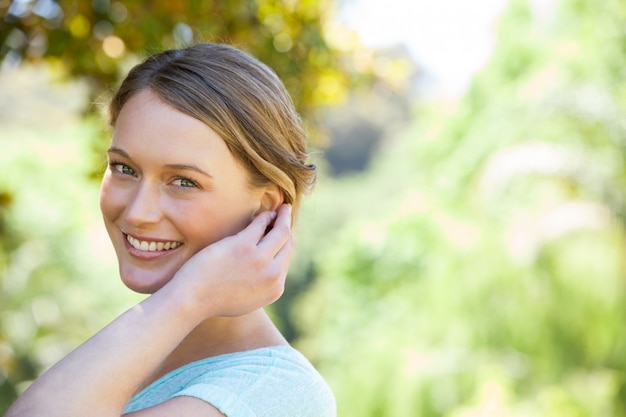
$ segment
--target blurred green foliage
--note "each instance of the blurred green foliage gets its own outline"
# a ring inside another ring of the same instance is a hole
[[[318,221],[308,232],[324,237],[313,255],[317,281],[292,309],[305,334],[298,345],[313,357],[337,393],[340,415],[368,417],[469,416],[626,416],[626,240],[624,236],[626,175],[625,157],[626,83],[626,53],[623,47],[626,22],[626,3],[619,1],[567,0],[547,2],[512,0],[500,21],[497,44],[492,58],[460,101],[418,107],[419,121],[381,155],[372,170],[362,177],[320,184],[313,209],[302,221]]]
[[[84,157],[89,144],[86,139],[98,131],[98,126],[85,123],[74,126],[65,125],[56,130],[38,128],[22,129],[1,128],[2,148],[0,155],[0,195],[4,196],[0,220],[2,226],[0,264],[0,412],[4,412],[18,393],[40,373],[112,319],[138,297],[125,290],[114,278],[117,273],[112,252],[98,212],[98,188],[88,177],[89,159]]]
[[[617,417],[626,415],[626,254],[625,218],[626,58],[625,42],[626,4],[618,0],[567,0],[544,2],[513,0],[499,23],[497,46],[491,59],[462,100],[418,105],[416,123],[397,137],[389,138],[365,173],[336,178],[322,177],[314,194],[305,203],[297,233],[298,248],[287,290],[290,304],[279,304],[278,319],[283,320],[288,309],[296,345],[308,355],[328,379],[337,395],[340,416],[383,417],[445,416]],[[114,278],[113,256],[99,222],[96,187],[84,177],[93,168],[85,158],[85,138],[99,134],[99,126],[87,120],[75,127],[52,130],[0,130],[0,370],[0,413],[32,378],[135,300]]]

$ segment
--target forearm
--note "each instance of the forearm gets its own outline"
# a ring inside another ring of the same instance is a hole
[[[180,307],[186,305],[180,298],[165,291],[156,293],[123,314],[71,353],[36,380],[7,413],[5,417],[50,417],[119,416],[127,402],[139,386],[160,363],[199,322],[189,311]]]

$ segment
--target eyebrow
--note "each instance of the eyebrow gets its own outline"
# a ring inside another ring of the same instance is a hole
[[[214,177],[194,164],[189,164],[171,163],[163,166],[170,169],[181,170],[188,170],[193,171],[210,178]],[[112,147],[107,150],[107,153],[113,153],[118,154],[128,159],[133,160],[128,153],[122,149],[116,147]]]

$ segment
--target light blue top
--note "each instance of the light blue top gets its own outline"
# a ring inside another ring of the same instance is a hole
[[[321,376],[304,356],[296,350],[288,346],[274,346],[249,351],[226,354],[208,358],[187,364],[163,376],[132,398],[125,408],[124,413],[136,411],[156,405],[175,397],[186,396],[194,397],[209,403],[228,417],[336,417],[335,399],[330,389]]]

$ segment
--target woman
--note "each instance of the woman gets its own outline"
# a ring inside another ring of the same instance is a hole
[[[154,55],[131,71],[110,103],[110,121],[113,131],[101,193],[101,213],[118,258],[121,279],[129,289],[151,295],[127,311],[41,376],[14,404],[5,416],[75,416],[192,417],[305,416],[318,417],[335,416],[334,398],[327,385],[306,359],[287,343],[262,309],[281,295],[293,247],[291,227],[302,196],[314,183],[317,168],[306,163],[306,140],[290,99],[281,82],[269,68],[243,52],[229,46],[207,43]]]

